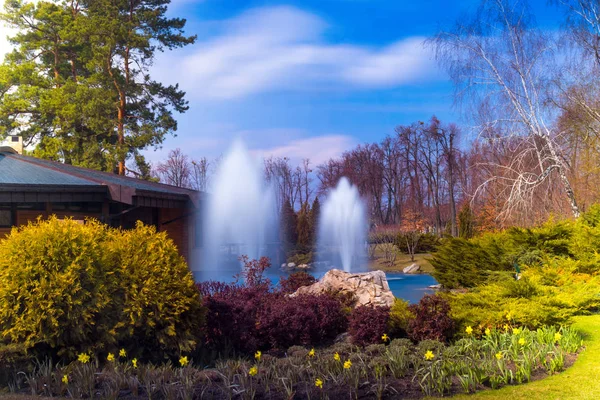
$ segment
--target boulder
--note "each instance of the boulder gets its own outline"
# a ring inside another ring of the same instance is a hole
[[[291,269],[296,268],[296,264],[292,262],[290,263],[289,264],[288,262],[287,267]]]
[[[418,264],[414,263],[412,265],[408,266],[403,269],[403,273],[408,274],[415,274],[420,272],[420,267]]]
[[[308,269],[311,267],[307,264],[301,264],[296,267],[299,269]]]
[[[382,271],[375,271],[364,273],[350,273],[335,269],[331,269],[319,281],[309,286],[300,287],[291,297],[301,294],[309,294],[316,295],[328,292],[341,293],[352,293],[356,299],[355,307],[360,306],[385,306],[390,307],[393,305],[395,298],[389,287],[385,273]]]

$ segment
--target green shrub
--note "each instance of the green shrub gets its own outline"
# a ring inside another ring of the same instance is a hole
[[[176,354],[190,351],[196,346],[204,316],[199,294],[187,265],[174,244],[167,236],[166,232],[157,233],[155,227],[143,225],[139,220],[134,230],[111,230],[108,251],[114,255],[115,274],[119,277],[119,285],[114,297],[122,300],[120,320],[117,329],[119,343],[128,347],[147,359],[162,355],[159,353]]]
[[[498,256],[482,246],[472,241],[460,238],[446,238],[443,243],[430,261],[435,270],[432,274],[436,280],[446,288],[472,287],[484,282],[490,271],[494,271],[506,269],[506,265],[499,262]]]
[[[173,243],[164,233],[155,233],[154,228],[145,227],[140,224],[132,231],[115,230],[90,219],[82,225],[70,219],[63,220],[52,218],[16,229],[0,244],[0,325],[4,340],[32,350],[33,354],[71,359],[81,352],[106,352],[123,346],[157,356],[175,355],[184,350],[190,350],[195,343],[202,317],[199,294],[195,289],[191,275]]]
[[[72,220],[51,219],[15,229],[0,245],[0,326],[3,338],[13,343],[22,344],[26,347],[61,355],[72,356],[78,352],[96,348],[102,344],[110,345],[115,343],[117,323],[118,307],[112,296],[118,281],[109,262],[105,244],[108,233],[107,227],[91,220],[84,226]]]
[[[410,321],[415,318],[414,314],[410,311],[408,302],[404,300],[396,298],[394,303],[390,310],[390,315],[388,325],[390,334],[395,337],[406,337],[409,324]]]
[[[501,327],[506,324],[524,326],[534,329],[544,325],[556,326],[569,324],[572,316],[589,313],[600,308],[600,277],[577,272],[577,261],[565,258],[549,262],[543,267],[531,267],[524,271],[520,280],[516,281],[510,272],[495,273],[486,284],[473,288],[467,293],[449,293],[445,295],[451,304],[451,315],[459,327],[458,332],[464,332],[465,326],[482,327]]]

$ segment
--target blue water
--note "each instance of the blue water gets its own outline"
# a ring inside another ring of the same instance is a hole
[[[396,297],[406,300],[410,303],[418,303],[421,298],[426,294],[431,294],[435,292],[427,287],[438,283],[432,276],[425,274],[386,273],[389,285],[392,292]],[[211,280],[220,281],[229,283],[235,281],[234,275],[239,272],[239,267],[228,270],[210,271],[193,271],[194,278],[197,282]],[[264,274],[273,284],[277,284],[280,278],[288,276],[290,272],[273,268],[269,268]],[[326,271],[320,272],[312,272],[310,273],[318,279],[324,275]]]

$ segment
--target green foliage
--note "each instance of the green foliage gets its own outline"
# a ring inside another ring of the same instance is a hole
[[[172,111],[183,112],[188,108],[182,91],[176,86],[165,86],[151,79],[149,72],[157,50],[174,49],[194,42],[195,38],[182,35],[186,20],[166,17],[168,0],[144,0],[130,3],[112,0],[69,2],[28,2],[12,0],[5,3],[4,12],[0,17],[4,23],[17,31],[10,39],[16,49],[7,55],[0,69],[0,136],[15,133],[24,136],[24,141],[38,143],[34,155],[77,165],[113,172],[116,165],[129,158],[143,166],[145,162],[139,151],[148,147],[160,145],[166,136],[178,128]]]
[[[459,237],[469,239],[474,236],[475,226],[475,217],[473,211],[472,211],[468,202],[466,202],[461,209],[458,215]]]
[[[463,332],[466,326],[498,327],[508,324],[537,328],[543,325],[568,325],[573,316],[592,312],[600,307],[600,277],[577,272],[577,263],[569,259],[561,259],[541,267],[532,267],[523,272],[521,280],[515,280],[510,272],[495,273],[486,284],[473,288],[467,293],[445,294],[451,305],[451,315],[459,326],[459,332]]]
[[[119,287],[113,297],[122,300],[120,321],[117,326],[118,340],[121,345],[127,346],[147,359],[157,356],[156,352],[161,350],[173,354],[190,351],[195,348],[204,317],[198,293],[192,276],[185,261],[165,232],[157,233],[155,227],[143,225],[139,220],[134,230],[114,230],[110,231],[109,251],[114,257],[112,263],[116,268],[115,274],[119,277]]]
[[[393,305],[390,310],[390,315],[388,325],[390,334],[395,337],[406,337],[409,324],[410,321],[416,317],[414,315],[409,308],[409,304],[407,301],[397,298],[396,298]]]
[[[448,237],[443,242],[434,256],[430,261],[435,270],[432,274],[438,282],[447,288],[468,287],[472,287],[484,282],[490,271],[495,271],[507,269],[506,265],[499,262],[498,253],[497,249],[492,246],[485,247],[477,243],[465,239]]]
[[[53,217],[47,220],[15,229],[0,244],[0,325],[3,339],[11,343],[20,344],[38,354],[69,358],[80,352],[97,351],[131,345],[148,355],[178,354],[180,350],[188,350],[194,345],[202,317],[199,295],[195,289],[192,277],[174,245],[164,233],[156,234],[154,229],[140,225],[133,231],[114,230],[93,220],[80,224],[70,219],[62,220]]]
[[[306,252],[308,252],[312,248],[313,240],[312,234],[310,226],[310,212],[308,208],[308,204],[304,204],[301,208],[297,215],[296,238],[297,236],[297,248]]]

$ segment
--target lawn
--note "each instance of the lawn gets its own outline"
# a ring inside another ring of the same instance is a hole
[[[510,386],[494,391],[490,390],[471,395],[463,395],[452,397],[456,399],[474,400],[479,399],[497,399],[501,400],[514,399],[532,399],[549,400],[558,399],[562,400],[569,399],[600,399],[600,315],[576,317],[574,327],[579,330],[584,338],[584,344],[586,348],[579,356],[574,365],[562,373],[527,384],[515,386]]]
[[[404,268],[415,263],[419,265],[424,273],[431,273],[434,269],[427,259],[431,257],[431,254],[425,253],[415,254],[415,260],[411,262],[410,255],[399,252],[393,264],[387,263],[381,251],[377,251],[375,254],[375,259],[370,261],[369,266],[370,270],[382,270],[388,272],[399,272]]]

